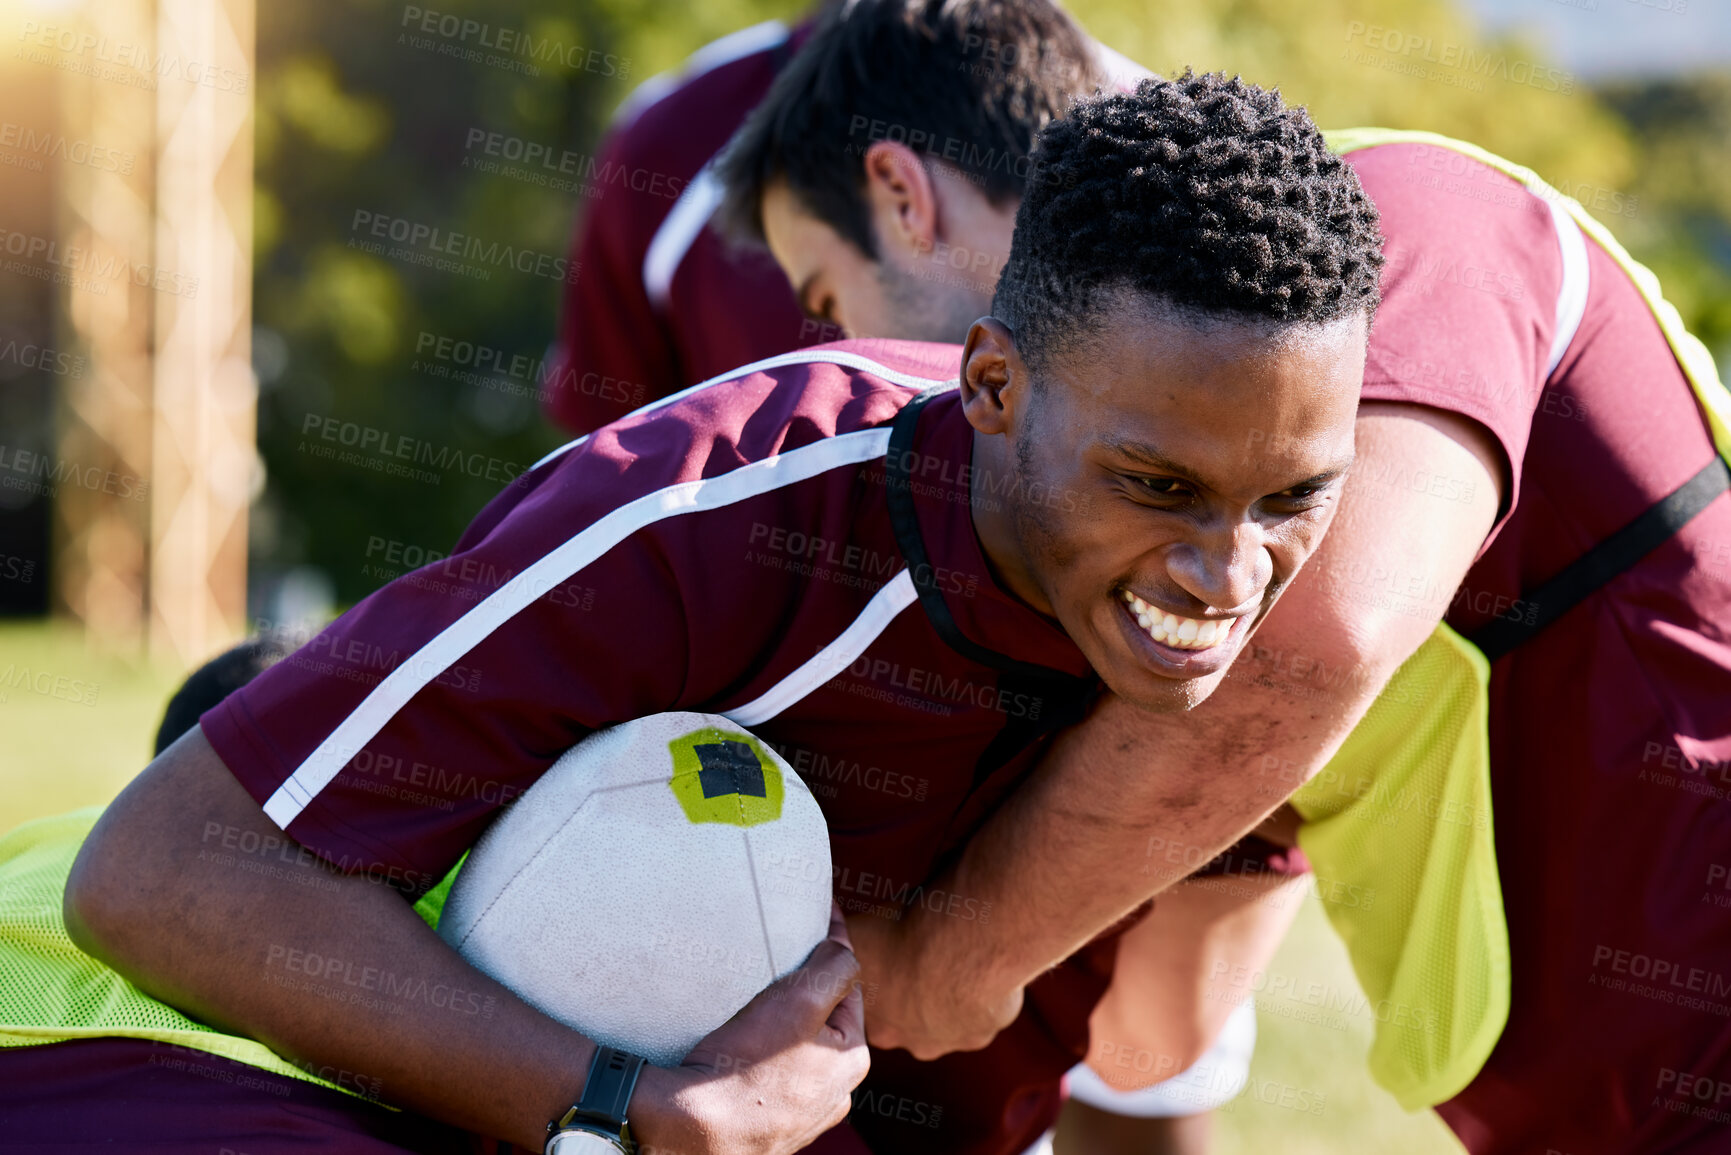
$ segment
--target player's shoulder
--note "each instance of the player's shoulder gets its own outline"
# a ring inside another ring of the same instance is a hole
[[[903,405],[924,390],[952,381],[961,356],[959,346],[894,340],[848,340],[796,350],[748,364],[642,408],[549,456],[542,464],[599,456],[629,466],[632,472],[664,474],[669,484],[805,451],[814,464],[833,456],[837,464],[881,456],[890,423]],[[848,439],[846,448],[813,449],[819,443]]]
[[[925,389],[945,383],[943,366],[959,363],[959,347],[916,342],[848,341],[791,352],[756,362],[652,404],[550,453],[497,496],[468,528],[461,549],[507,526],[526,526],[545,537],[613,517],[620,524],[637,524],[649,512],[676,508],[704,515],[685,522],[725,527],[798,509],[809,511],[861,502],[863,470],[885,456],[895,414]]]
[[[1429,291],[1440,291],[1457,281],[1471,288],[1544,313],[1554,305],[1564,271],[1561,244],[1564,232],[1578,236],[1569,223],[1563,197],[1527,169],[1468,142],[1429,133],[1373,129],[1358,129],[1329,134],[1331,144],[1342,153],[1379,213],[1384,240],[1385,282],[1408,265],[1419,271]]]
[[[730,523],[794,503],[813,509],[858,499],[860,468],[884,457],[895,414],[923,390],[946,383],[945,369],[959,364],[960,347],[905,341],[847,341],[798,350],[754,362],[653,403],[554,450],[512,480],[473,520],[458,545],[459,552],[503,530],[528,528],[532,536],[566,533],[614,515],[634,525],[646,510],[679,508],[707,514],[696,521]]]
[[[791,50],[799,31],[773,19],[729,34],[699,48],[676,69],[650,77],[629,94],[614,114],[611,131],[637,134],[660,130],[679,131],[684,117],[739,118],[758,102],[777,70],[780,59]]]
[[[880,429],[912,397],[951,378],[960,353],[955,346],[892,340],[847,340],[792,351],[755,362],[694,387],[657,406],[649,406],[621,422],[621,431],[634,425],[654,425],[671,433],[670,427],[688,428],[707,440],[730,438],[744,460],[758,460],[822,438],[840,437]]]
[[[1089,42],[1096,66],[1108,86],[1116,92],[1133,93],[1144,80],[1159,79],[1154,72],[1101,41],[1090,37]]]
[[[1329,134],[1330,142],[1344,157],[1390,227],[1400,229],[1470,224],[1480,230],[1492,229],[1515,236],[1549,237],[1553,232],[1551,204],[1561,196],[1523,167],[1468,142],[1430,133],[1375,129],[1354,129]]]

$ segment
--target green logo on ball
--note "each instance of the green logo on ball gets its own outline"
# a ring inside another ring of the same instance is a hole
[[[709,727],[682,736],[669,742],[673,771],[669,785],[691,823],[720,823],[747,827],[779,819],[785,790],[782,775],[771,755],[749,734]]]

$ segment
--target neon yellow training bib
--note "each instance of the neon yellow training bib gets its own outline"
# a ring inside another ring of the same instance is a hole
[[[194,1049],[354,1095],[356,1090],[314,1076],[255,1040],[221,1032],[144,993],[113,970],[78,949],[66,931],[62,912],[65,887],[75,857],[104,807],[95,807],[29,822],[0,837],[0,1047],[28,1046],[86,1038],[131,1037]],[[416,911],[431,924],[437,924],[437,905],[417,906]],[[448,889],[449,878],[434,892],[441,898]]]

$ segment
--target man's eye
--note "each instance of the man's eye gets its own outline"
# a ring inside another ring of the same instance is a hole
[[[1320,485],[1299,485],[1279,492],[1274,496],[1286,499],[1295,500],[1301,500],[1310,498],[1321,492],[1324,487]]]
[[[1186,483],[1178,479],[1170,478],[1160,478],[1140,477],[1135,479],[1137,484],[1153,495],[1165,497],[1178,497],[1186,495],[1188,491]]]

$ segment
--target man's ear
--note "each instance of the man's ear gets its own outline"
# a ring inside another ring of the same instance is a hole
[[[938,206],[936,192],[929,172],[913,150],[898,142],[880,141],[869,146],[864,156],[864,170],[867,202],[879,242],[892,251],[903,251],[916,256],[928,254],[934,249],[938,225]]]
[[[1014,427],[1021,411],[1028,405],[1032,390],[1031,377],[1009,328],[997,318],[988,316],[976,321],[970,328],[964,347],[959,387],[967,420],[979,432],[987,435],[1009,433]]]

